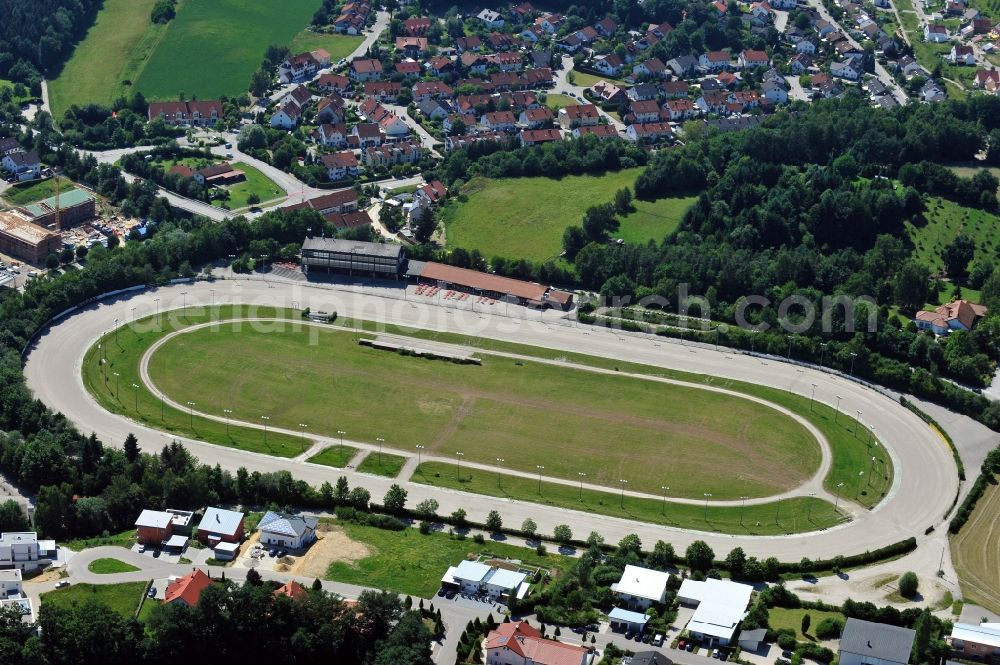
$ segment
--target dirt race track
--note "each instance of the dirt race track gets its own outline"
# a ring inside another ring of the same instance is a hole
[[[997,485],[990,485],[980,500],[972,516],[952,542],[952,556],[954,565],[960,577],[962,590],[966,600],[974,602],[993,612],[1000,612],[1000,569],[997,565],[998,553],[1000,549],[1000,520],[996,519],[1000,511],[1000,490]]]

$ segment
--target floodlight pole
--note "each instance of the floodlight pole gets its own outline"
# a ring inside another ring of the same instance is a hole
[[[117,372],[113,372],[114,377],[115,375],[116,381],[116,387],[115,392],[116,400],[120,399],[119,398],[119,392],[120,374]]]
[[[224,414],[226,419],[226,432],[228,438],[230,434],[230,418],[233,410],[226,408],[228,409],[223,409]]]
[[[460,452],[456,452],[456,476],[460,483],[461,478],[460,463],[465,454],[459,451]]]
[[[584,479],[587,475],[585,472],[577,472],[579,479],[580,477],[579,486],[579,499],[582,503],[582,494]]]
[[[662,496],[661,514],[665,515],[666,497],[666,493],[670,488],[667,486],[661,486]]]
[[[839,507],[840,492],[840,488],[842,488],[845,483],[841,482],[836,485],[837,490],[836,493],[835,510],[835,514]]]
[[[305,444],[304,435],[307,425],[303,423],[298,423],[301,433],[301,439],[302,451],[305,452]]]
[[[344,444],[344,437],[346,434],[346,432],[342,430],[338,430],[337,433],[340,439],[340,453],[341,461],[343,464]]]
[[[708,501],[713,495],[711,493],[704,493],[705,500],[704,505],[704,521],[708,522],[707,521]]]
[[[541,483],[542,471],[546,468],[542,465],[535,465],[538,472],[538,478],[537,493],[541,496]]]
[[[379,445],[378,454],[378,461],[380,468],[381,466],[381,459],[382,447],[384,443],[385,439],[381,437],[377,437],[376,439]]]
[[[502,464],[505,460],[502,458],[496,458],[496,462],[498,466],[498,488],[501,488],[501,478],[502,476],[500,470]]]
[[[625,487],[628,483],[628,480],[624,479],[619,480],[621,486],[620,501],[620,507],[623,508],[624,495]]]
[[[812,411],[814,402],[815,394],[817,386],[816,382],[811,384],[812,388],[812,391],[810,401],[810,411]]]
[[[135,409],[138,414],[138,393],[139,385],[133,382],[132,387],[134,388],[135,402]]]
[[[811,510],[813,502],[811,499],[808,503],[807,514],[807,521],[811,521]],[[815,497],[816,493],[814,491],[813,493],[809,493],[808,497]]]
[[[261,416],[263,424],[264,438],[264,444],[267,445],[267,425],[270,418],[269,416]]]
[[[740,497],[741,501],[740,518],[740,525],[743,525],[744,514],[745,506],[745,502],[749,497],[744,495]]]
[[[189,428],[193,430],[193,409],[196,403],[189,401],[186,402],[189,407]]]

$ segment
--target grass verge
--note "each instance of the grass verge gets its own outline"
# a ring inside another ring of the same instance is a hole
[[[342,468],[360,451],[357,447],[334,445],[325,449],[318,454],[311,457],[307,460],[308,462],[338,468]]]
[[[148,583],[139,581],[126,583],[99,585],[84,583],[73,585],[41,594],[41,604],[50,604],[62,607],[71,607],[75,604],[82,604],[92,600],[107,606],[113,611],[126,618],[132,618],[146,589]]]
[[[407,460],[406,457],[384,453],[370,452],[356,469],[360,472],[392,478],[396,478]]]
[[[88,569],[90,572],[98,574],[110,574],[134,572],[140,569],[125,562],[112,558],[101,558],[93,561],[89,564]]]
[[[808,632],[804,634],[801,630],[802,619],[807,613],[810,617],[810,630],[815,631],[816,626],[824,619],[830,618],[847,621],[841,612],[800,608],[796,609],[774,607],[769,609],[769,627],[776,631],[783,629],[789,629],[794,631],[796,635],[796,640],[801,642],[808,641],[814,642],[818,641],[813,633]]]
[[[135,541],[135,530],[131,529],[126,531],[104,537],[80,538],[63,542],[62,546],[77,552],[87,549],[102,546],[119,546],[127,548],[131,548]]]

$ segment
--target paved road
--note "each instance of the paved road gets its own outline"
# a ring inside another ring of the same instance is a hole
[[[909,98],[903,90],[898,85],[895,80],[883,66],[876,61],[875,64],[875,74],[880,80],[891,92],[894,97],[902,106],[909,102]],[[859,49],[863,48],[860,45],[841,24],[834,19],[829,13],[821,0],[808,0],[808,4],[819,13],[821,18],[831,23],[837,30],[841,32],[851,45]]]
[[[420,124],[417,120],[410,115],[406,107],[387,103],[383,105],[402,119],[416,135],[422,147],[428,150],[433,157],[440,159],[442,156],[435,147],[439,142],[425,129]]]
[[[578,96],[583,100],[579,103],[589,103],[583,94],[588,87],[571,84],[568,80],[568,74],[573,68],[573,57],[566,55],[562,55],[562,68],[554,71],[555,81],[550,93]],[[612,125],[620,132],[624,132],[626,125],[620,121],[609,115],[598,106],[599,113]]]
[[[875,426],[893,458],[897,478],[888,496],[873,512],[860,514],[854,522],[825,532],[791,537],[748,537],[698,533],[538,505],[441,490],[407,482],[412,502],[436,497],[444,514],[463,506],[473,520],[482,521],[488,511],[498,507],[507,523],[516,524],[532,516],[542,533],[551,533],[556,524],[566,523],[579,535],[596,529],[612,542],[634,531],[647,543],[664,537],[681,550],[698,537],[706,540],[720,553],[738,544],[751,554],[791,560],[861,552],[912,536],[922,537],[927,525],[940,525],[959,487],[949,450],[939,436],[897,402],[851,381],[812,369],[801,369],[784,363],[640,336],[562,325],[559,313],[549,312],[538,322],[536,313],[524,313],[525,319],[440,307],[427,302],[402,301],[395,290],[252,281],[226,281],[209,284],[180,285],[98,304],[67,319],[42,336],[24,368],[28,383],[38,398],[65,415],[85,432],[94,431],[110,445],[119,444],[129,432],[135,432],[145,450],[157,450],[175,438],[103,411],[83,389],[79,368],[84,351],[119,318],[127,321],[134,306],[140,318],[156,310],[151,298],[160,297],[163,311],[181,306],[181,291],[187,291],[187,303],[210,303],[210,289],[216,289],[216,301],[290,306],[293,300],[304,306],[428,329],[458,332],[738,379],[806,394],[811,383],[817,383],[816,399],[833,406],[841,395],[840,409],[848,414],[863,409],[865,423]],[[241,466],[260,471],[287,469],[314,486],[343,474],[380,496],[392,481],[181,439],[200,460],[232,470]]]

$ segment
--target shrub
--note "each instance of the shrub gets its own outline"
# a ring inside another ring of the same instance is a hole
[[[826,640],[839,637],[843,628],[844,622],[841,620],[829,617],[819,621],[815,630],[815,638],[822,640]]]
[[[898,587],[900,595],[906,598],[911,598],[917,595],[919,583],[918,579],[915,573],[911,571],[905,573],[899,578]]]

